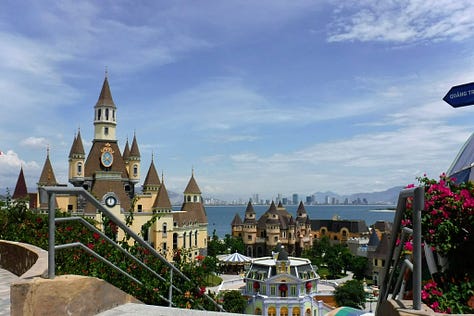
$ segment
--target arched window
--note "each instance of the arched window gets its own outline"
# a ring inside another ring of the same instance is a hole
[[[292,316],[299,316],[300,314],[300,308],[298,307],[294,307],[292,310]]]
[[[197,196],[194,196],[194,202],[198,202]]]
[[[175,251],[178,247],[178,235],[177,233],[173,233],[173,248]]]
[[[163,237],[166,237],[167,233],[167,223],[163,223],[162,227],[162,231]]]
[[[109,118],[109,110],[107,107],[105,110],[105,118],[108,122]]]
[[[194,243],[195,241],[195,246],[197,246],[198,242],[198,232],[196,229],[195,234],[195,238]]]
[[[255,313],[253,314],[258,315],[262,315],[262,310],[258,307],[255,309]]]
[[[101,118],[101,109],[98,109],[97,112],[97,120],[100,120]]]
[[[190,202],[191,202],[191,196],[187,196],[187,201]]]
[[[133,175],[136,176],[138,175],[138,166],[139,165],[135,164],[133,166]]]
[[[274,306],[270,306],[268,309],[268,316],[276,316],[276,308]]]
[[[185,231],[183,234],[183,248],[186,248],[186,239],[187,235]]]
[[[82,162],[78,162],[77,167],[77,174],[80,175],[82,174]]]
[[[191,249],[192,245],[192,232],[189,232],[189,246]]]
[[[285,306],[284,306],[280,308],[280,316],[288,316],[288,308]]]

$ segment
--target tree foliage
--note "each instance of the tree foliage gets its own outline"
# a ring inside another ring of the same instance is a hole
[[[334,294],[335,299],[338,306],[345,306],[363,309],[364,308],[365,302],[365,294],[362,282],[358,280],[349,280],[335,289]]]
[[[231,290],[233,291],[228,291],[224,293],[223,298],[223,307],[227,312],[234,313],[244,313],[244,311],[247,305],[247,301],[245,297],[242,296],[241,292],[236,290]]]

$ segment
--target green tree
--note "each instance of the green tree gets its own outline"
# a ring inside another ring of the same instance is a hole
[[[354,256],[353,257],[351,261],[349,269],[354,273],[354,278],[360,280],[361,280],[366,276],[366,272],[368,265],[368,260],[366,257]]]
[[[219,239],[216,233],[216,230],[214,229],[213,233],[208,243],[207,250],[207,255],[209,256],[213,256],[215,257],[216,255],[224,253],[226,248],[225,244],[220,240]]]
[[[247,300],[242,296],[241,292],[236,290],[231,290],[233,291],[228,291],[224,293],[223,298],[223,307],[227,312],[234,313],[244,313],[244,311],[247,305]]]
[[[243,254],[244,254],[245,246],[241,237],[234,237],[228,234],[226,234],[224,240],[225,247],[225,251],[230,250],[230,253],[234,253],[237,252]]]
[[[364,308],[365,300],[365,294],[362,282],[358,280],[349,280],[335,289],[334,294],[335,299],[338,306],[345,306],[357,308]]]

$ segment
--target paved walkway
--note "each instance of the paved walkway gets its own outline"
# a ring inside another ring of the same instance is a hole
[[[0,269],[0,316],[10,316],[10,284],[15,281],[18,280],[18,277],[10,272],[6,270],[2,269]]]

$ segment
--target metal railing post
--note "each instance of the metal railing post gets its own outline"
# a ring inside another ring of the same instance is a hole
[[[169,296],[169,307],[172,307],[172,296],[173,280],[173,269],[170,269],[170,279]]]
[[[52,280],[55,276],[55,201],[56,193],[48,193],[48,201],[49,205],[48,214],[48,220],[49,224],[48,226],[49,230],[48,237],[48,278]]]
[[[422,241],[421,234],[421,213],[424,208],[424,187],[417,187],[414,191],[413,214],[413,261],[414,259],[413,268],[413,308],[416,310],[421,310],[421,292],[422,288],[421,284],[422,274],[422,249],[421,245]]]

